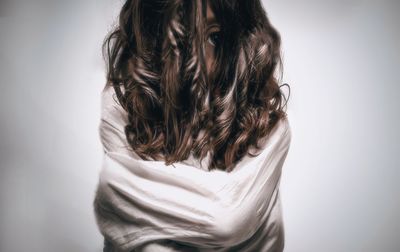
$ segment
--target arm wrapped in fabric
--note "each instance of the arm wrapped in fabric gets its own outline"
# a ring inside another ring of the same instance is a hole
[[[104,148],[104,153],[99,182],[94,203],[97,224],[103,236],[121,251],[130,251],[152,241],[171,240],[197,248],[201,251],[213,251],[242,246],[258,232],[268,232],[263,226],[269,221],[269,217],[279,194],[279,185],[282,167],[289,149],[291,138],[290,127],[287,119],[279,121],[269,136],[264,141],[262,150],[257,157],[245,156],[230,173],[219,170],[208,171],[200,168],[192,161],[176,163],[167,167],[163,161],[153,161],[143,160],[136,154],[126,148],[127,144],[123,128],[127,121],[125,112],[119,105],[112,101],[112,90],[103,90],[102,116],[99,128],[101,141]],[[257,246],[253,243],[247,247]],[[262,238],[262,233],[256,235]]]

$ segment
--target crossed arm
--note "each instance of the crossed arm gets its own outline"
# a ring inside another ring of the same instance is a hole
[[[266,142],[259,156],[252,158],[247,156],[237,164],[235,170],[230,173],[219,171],[205,171],[193,166],[180,163],[175,164],[175,168],[166,166],[160,161],[143,161],[134,153],[128,151],[123,126],[127,122],[122,110],[115,104],[109,103],[102,109],[102,119],[99,126],[100,138],[105,152],[102,169],[94,203],[97,222],[102,234],[116,246],[124,251],[155,251],[156,246],[160,251],[181,251],[170,240],[201,247],[229,247],[240,243],[253,235],[268,216],[273,193],[277,190],[282,166],[289,148],[290,140],[290,128],[287,120],[280,121]]]

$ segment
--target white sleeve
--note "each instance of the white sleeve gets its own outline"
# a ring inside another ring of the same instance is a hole
[[[103,106],[102,117],[99,129],[101,139],[105,152],[94,204],[97,223],[103,236],[122,251],[129,251],[151,241],[167,239],[198,247],[227,247],[235,245],[251,237],[267,218],[271,199],[278,186],[282,167],[290,145],[290,127],[287,119],[280,121],[266,141],[260,154],[253,158],[246,156],[239,162],[231,173],[215,170],[209,172],[187,164],[177,163],[168,167],[161,161],[143,161],[133,152],[128,151],[123,128],[125,120],[119,113],[124,113],[117,104]]]

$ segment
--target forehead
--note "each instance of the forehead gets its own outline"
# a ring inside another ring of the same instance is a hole
[[[210,5],[209,1],[207,1],[207,23],[212,23],[216,22],[215,15]]]
[[[210,4],[207,0],[207,18],[215,16],[214,15],[214,14],[210,6]]]

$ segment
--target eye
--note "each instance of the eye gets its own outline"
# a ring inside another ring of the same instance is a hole
[[[210,35],[208,37],[208,42],[212,44],[215,47],[220,44],[221,40],[220,33],[218,30],[218,32],[214,32],[210,33]]]

